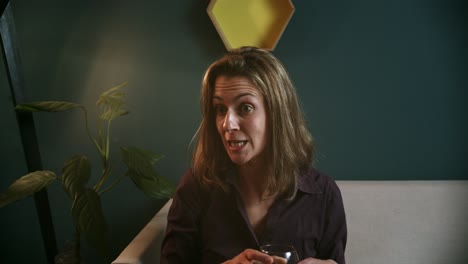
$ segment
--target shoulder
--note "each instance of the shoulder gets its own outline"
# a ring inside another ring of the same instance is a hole
[[[198,187],[199,185],[198,181],[193,173],[193,170],[190,168],[186,170],[180,179],[178,184],[177,189],[194,188]]]
[[[184,173],[180,179],[174,194],[174,199],[185,203],[188,205],[193,206],[198,203],[202,203],[206,198],[206,193],[203,189],[199,181],[194,174],[191,168],[188,168]]]
[[[215,188],[210,188],[203,185],[201,183],[190,167],[183,174],[179,181],[173,197],[172,207],[174,212],[178,212],[181,214],[189,214],[193,216],[193,217],[197,217],[209,207],[211,206],[212,202],[220,198],[224,197],[221,191]]]
[[[302,171],[300,175],[298,175],[298,189],[303,192],[307,193],[316,194],[329,194],[340,193],[339,188],[334,179],[325,173],[315,168],[311,167],[306,170]]]

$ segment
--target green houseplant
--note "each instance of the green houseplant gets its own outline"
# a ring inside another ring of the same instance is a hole
[[[159,199],[170,198],[175,186],[155,171],[154,166],[163,156],[141,148],[130,146],[121,146],[121,160],[127,167],[127,171],[115,179],[109,184],[111,174],[117,163],[110,160],[110,136],[111,124],[114,119],[129,113],[124,107],[125,94],[119,90],[128,83],[124,83],[101,94],[96,103],[99,108],[98,129],[97,137],[93,137],[89,131],[87,109],[82,105],[70,102],[56,101],[47,101],[21,104],[16,106],[17,111],[42,112],[59,112],[74,109],[81,109],[84,114],[85,130],[90,140],[98,151],[102,166],[100,176],[94,185],[90,183],[91,173],[91,163],[86,155],[76,155],[66,161],[59,175],[51,171],[36,171],[23,176],[11,184],[6,191],[0,194],[0,208],[34,194],[56,181],[60,182],[71,203],[71,214],[74,220],[76,236],[75,240],[76,244],[73,249],[79,261],[79,245],[82,235],[91,247],[95,249],[98,254],[107,259],[109,252],[109,242],[107,238],[107,226],[102,208],[100,195],[110,190],[125,177],[129,177],[137,187],[147,195]]]

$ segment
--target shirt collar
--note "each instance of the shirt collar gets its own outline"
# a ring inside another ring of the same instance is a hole
[[[235,186],[237,186],[237,174],[234,170],[230,170],[226,172],[225,181],[228,184]]]
[[[315,171],[310,170],[305,172],[301,172],[298,176],[298,190],[299,190],[305,193],[312,194],[321,194],[322,190],[318,184],[317,185],[316,179],[317,175]]]
[[[298,176],[297,189],[302,192],[310,194],[321,194],[322,190],[316,182],[315,179],[317,175],[315,174],[317,173],[312,173],[309,171],[305,171],[307,172],[301,172]],[[237,189],[237,174],[235,171],[231,171],[227,173],[226,182],[227,183]]]

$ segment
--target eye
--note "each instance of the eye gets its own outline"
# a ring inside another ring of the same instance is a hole
[[[249,113],[253,110],[253,106],[249,104],[241,104],[239,108],[241,114],[245,114]]]
[[[226,107],[225,107],[222,105],[215,105],[214,108],[215,113],[218,115],[225,115],[227,111]]]

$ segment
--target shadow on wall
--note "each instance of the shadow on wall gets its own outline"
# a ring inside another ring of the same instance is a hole
[[[211,21],[206,11],[207,8],[210,1],[192,1],[192,8],[187,9],[188,13],[186,17],[188,18],[187,23],[189,30],[193,35],[193,37],[196,41],[197,48],[204,53],[203,55],[207,57],[212,57],[217,54],[223,54],[226,50],[222,41],[222,40]]]

